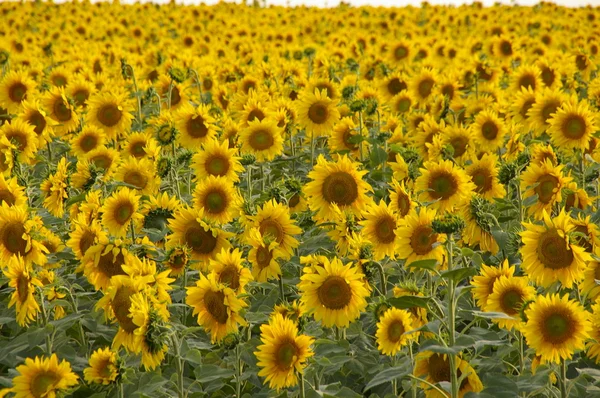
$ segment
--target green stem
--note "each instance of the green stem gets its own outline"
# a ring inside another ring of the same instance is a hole
[[[162,114],[161,113],[162,108],[161,105],[161,99],[160,95],[156,92],[154,92],[154,95],[157,99],[158,111],[158,115]]]
[[[411,394],[412,398],[417,398],[418,389],[416,384],[416,380],[412,379],[411,380]],[[410,360],[411,360],[411,368],[415,369],[414,368],[415,365],[414,356],[412,344],[411,340],[408,344]]]
[[[280,293],[280,298],[282,303],[286,302],[285,301],[285,296],[283,280],[283,276],[281,274],[278,280]]]
[[[167,99],[168,108],[170,111],[171,107],[171,100],[173,85],[173,81],[172,78],[169,84],[167,96],[168,96]]]
[[[264,192],[265,190],[266,185],[264,169],[264,163],[262,163],[260,164],[261,180],[261,191]]]
[[[241,355],[239,347],[239,343],[235,348],[236,354],[236,365],[237,369],[236,386],[236,396],[237,398],[241,398],[241,389],[242,383],[241,385],[242,371],[242,364]]]
[[[305,398],[305,393],[304,378],[304,374],[302,373],[300,373],[300,398]]]
[[[133,82],[135,92],[135,96],[137,101],[137,105],[138,121],[140,125],[140,129],[141,131],[142,119],[143,121],[142,115],[141,98],[139,92],[138,86],[133,67],[130,64],[129,66],[131,69],[131,74]]]
[[[73,295],[72,294],[70,290],[64,287],[63,288],[67,293],[72,306],[75,314],[78,314],[78,307]],[[79,331],[81,342],[82,347],[87,348],[86,344],[85,335],[81,321],[78,321]]]
[[[561,362],[560,367],[560,390],[561,398],[567,398],[567,381],[568,381],[566,373],[567,373],[567,368],[566,361],[564,358]]]
[[[119,382],[118,386],[118,390],[119,398],[124,398],[124,392],[123,383]]]
[[[520,223],[519,226],[521,229],[521,225],[524,219],[523,208],[523,203],[521,190],[519,181],[516,181],[516,189],[517,201],[519,208],[519,219]]]
[[[246,171],[247,177],[247,202],[249,202],[251,201],[252,193],[252,170],[250,165],[249,164]]]
[[[385,271],[382,265],[378,262],[373,261],[372,264],[376,265],[379,271],[380,277],[381,289],[383,297],[387,296],[387,285],[386,280]]]
[[[311,140],[310,144],[311,148],[311,166],[315,165],[314,164],[315,150],[315,139],[314,132],[312,132],[311,135]]]
[[[581,180],[581,188],[585,190],[586,185],[585,180],[585,155],[583,151],[580,154],[580,160]]]
[[[177,375],[177,382],[178,398],[185,398],[186,394],[184,388],[184,368],[185,364],[182,360],[180,350],[180,346],[179,341],[176,335],[172,333],[171,339],[175,353],[175,363]]]
[[[132,244],[135,244],[136,240],[135,228],[134,226],[133,219],[130,220],[131,236],[132,240]]]
[[[47,142],[48,158],[50,163],[52,163],[52,160],[53,156],[51,146],[49,141]]]
[[[518,334],[519,354],[519,366],[520,374],[523,374],[525,369],[524,356],[524,340],[523,335],[519,330]]]
[[[45,329],[49,321],[49,314],[46,309],[44,295],[43,290],[39,287],[40,297],[41,306],[42,314],[42,318],[43,326]],[[46,352],[49,357],[52,353],[52,344],[51,337],[50,333],[45,332],[45,336]]]
[[[455,283],[453,280],[449,280],[448,285],[448,315],[449,337],[449,347],[452,348],[455,344]],[[457,377],[456,355],[449,355],[451,386],[451,398],[457,398],[459,389]],[[452,234],[447,234],[448,269],[450,272],[453,268],[453,238]]]

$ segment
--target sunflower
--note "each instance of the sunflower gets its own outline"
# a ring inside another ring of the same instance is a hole
[[[172,111],[176,111],[185,105],[189,105],[188,97],[186,93],[185,88],[183,85],[173,81],[168,75],[161,75],[156,85],[159,94],[163,100],[166,109]]]
[[[24,364],[17,367],[16,369],[19,375],[14,378],[12,390],[16,398],[46,397],[51,398],[55,397],[59,394],[66,394],[69,388],[78,384],[78,376],[72,372],[70,363],[64,360],[60,363],[56,354],[52,354],[49,358],[36,356],[35,359],[27,358]]]
[[[536,96],[534,91],[529,87],[525,87],[518,90],[509,108],[509,113],[512,117],[512,121],[516,123],[523,123],[527,125],[529,121],[528,113],[530,109],[536,101]]]
[[[132,189],[143,195],[152,195],[156,194],[160,186],[160,177],[157,176],[155,162],[147,158],[142,158],[138,159],[134,157],[129,157],[122,160],[115,172],[114,179],[130,185]]]
[[[108,229],[109,233],[117,237],[124,237],[127,233],[130,222],[134,224],[138,222],[143,218],[142,214],[138,212],[139,206],[140,196],[136,195],[134,191],[126,187],[122,187],[105,200],[101,210],[102,214],[102,224]]]
[[[585,251],[590,254],[594,254],[600,246],[600,227],[595,223],[591,221],[591,216],[582,217],[581,213],[579,213],[577,218],[571,218],[574,225],[574,232],[578,234],[573,236],[573,243],[584,248]],[[569,210],[565,208],[565,212]]]
[[[179,277],[177,276],[182,275],[187,268],[190,260],[190,251],[187,247],[183,246],[174,247],[167,251],[167,257],[165,261],[165,267],[169,270],[169,276]]]
[[[579,187],[575,181],[570,181],[566,186],[564,190],[564,209],[568,212],[574,209],[584,210],[588,208],[593,202],[585,189]]]
[[[413,336],[406,333],[413,329],[412,324],[411,315],[408,311],[396,308],[389,308],[378,321],[376,336],[379,351],[385,355],[394,356],[404,345],[409,344]]]
[[[242,108],[239,117],[242,127],[247,127],[252,122],[259,122],[265,119],[267,115],[267,110],[269,98],[265,93],[262,93],[255,90],[252,90],[242,105]]]
[[[58,218],[62,218],[64,214],[64,201],[68,198],[67,189],[68,185],[67,184],[68,175],[67,168],[67,158],[64,157],[58,162],[56,172],[43,181],[39,188],[44,195],[43,206],[47,209],[49,213]]]
[[[392,111],[392,114],[399,115],[410,115],[411,111],[417,104],[417,100],[412,93],[406,90],[402,90],[390,100],[390,107]]]
[[[86,123],[102,129],[109,140],[115,140],[118,135],[122,135],[131,128],[131,124],[134,117],[132,113],[134,108],[127,99],[127,95],[123,92],[108,92],[104,91],[90,97],[87,103]]]
[[[168,221],[173,218],[175,213],[181,205],[181,203],[175,196],[171,196],[166,192],[150,196],[148,201],[146,201],[140,210],[144,217],[143,228],[152,229],[164,230],[167,226]]]
[[[20,326],[25,327],[30,323],[35,320],[37,315],[41,311],[36,299],[35,294],[36,287],[43,287],[42,282],[32,275],[31,269],[26,265],[21,256],[13,256],[8,262],[7,267],[4,272],[5,276],[9,279],[9,286],[15,289],[8,306],[9,308],[16,304],[16,318],[17,322]]]
[[[577,301],[568,299],[568,295],[550,294],[546,296],[538,296],[534,303],[529,305],[525,313],[528,322],[522,331],[528,345],[535,350],[536,354],[540,356],[543,362],[549,362],[558,363],[562,360],[572,359],[573,352],[584,349],[584,342],[588,337],[592,327],[585,310]]]
[[[564,177],[562,173],[563,165],[553,165],[550,159],[546,159],[541,165],[531,163],[525,171],[521,175],[521,179],[520,183],[524,201],[533,196],[537,195],[537,201],[526,209],[528,213],[539,219],[542,217],[543,212],[551,212],[555,203],[562,201],[561,189],[572,180],[570,177]]]
[[[538,90],[542,86],[543,82],[541,76],[541,71],[536,65],[532,65],[522,64],[514,70],[511,75],[510,88],[511,92],[518,92],[525,89],[525,90],[530,89],[534,91]]]
[[[524,325],[520,318],[520,312],[524,304],[535,299],[536,293],[535,288],[528,285],[528,277],[509,277],[502,275],[493,282],[493,292],[488,297],[485,311],[492,312],[501,312],[513,318],[514,319],[505,319],[501,318],[492,320],[501,327],[509,330],[513,328],[521,330]]]
[[[523,223],[525,230],[520,233],[523,243],[521,250],[523,261],[522,265],[523,269],[537,285],[548,287],[557,280],[566,288],[571,288],[573,284],[582,280],[586,263],[591,260],[590,254],[586,253],[584,248],[575,244],[569,234],[575,230],[575,226],[569,216],[562,210],[557,217],[551,219],[547,213],[543,211],[543,224]]]
[[[87,153],[86,158],[89,161],[90,165],[93,165],[97,171],[103,173],[103,180],[106,181],[110,180],[116,168],[119,163],[119,152],[112,148],[108,148],[103,146],[99,146],[99,147]]]
[[[408,89],[408,85],[405,77],[400,73],[391,73],[381,80],[380,87],[380,91],[387,100],[389,100],[402,91]]]
[[[151,300],[155,305],[157,309],[167,311],[165,304],[170,304],[172,301],[169,291],[173,289],[170,285],[175,280],[168,277],[169,271],[158,271],[155,261],[146,257],[140,257],[139,253],[134,254],[128,253],[125,256],[125,261],[122,267],[123,271],[132,278],[140,278],[146,283],[145,290]],[[137,243],[138,244],[144,244],[143,240]],[[147,240],[145,243],[149,243]]]
[[[457,166],[449,160],[443,160],[439,162],[428,161],[424,163],[424,168],[420,169],[421,175],[415,180],[415,192],[420,192],[419,197],[422,202],[430,202],[429,207],[437,210],[441,213],[452,210],[455,206],[459,205],[465,201],[469,193],[475,190],[474,184],[469,181],[469,177],[464,170]]]
[[[222,249],[220,253],[217,254],[214,260],[210,260],[209,269],[211,272],[215,274],[215,279],[220,283],[225,285],[233,290],[237,296],[245,292],[245,287],[253,278],[251,272],[243,265],[244,261],[242,257],[243,252],[236,248],[235,250],[227,249]]]
[[[165,309],[157,309],[153,303],[143,294],[135,294],[131,299],[130,316],[133,322],[137,327],[134,332],[136,340],[135,345],[142,354],[142,358],[141,362],[146,371],[151,371],[160,365],[163,360],[168,349],[166,342],[167,338],[166,334],[162,330],[166,329],[169,320],[168,317],[169,312]]]
[[[279,247],[277,241],[272,239],[271,235],[263,236],[258,228],[251,228],[248,233],[247,240],[251,248],[248,254],[248,260],[252,265],[252,277],[258,282],[266,282],[269,280],[278,278],[281,274],[281,269],[277,259],[287,256]]]
[[[490,252],[494,255],[498,253],[499,247],[491,232],[492,228],[495,224],[492,217],[493,213],[493,203],[476,194],[472,194],[471,200],[462,204],[459,209],[466,224],[462,234],[462,241],[468,245],[473,246],[479,245],[481,250]]]
[[[410,173],[409,166],[404,159],[401,154],[396,154],[393,162],[388,161],[392,170],[392,176],[395,181],[403,181],[410,178],[409,171]]]
[[[166,248],[169,249],[180,245],[184,245],[191,249],[192,260],[200,261],[202,265],[207,264],[213,258],[224,248],[229,248],[230,244],[227,239],[233,235],[221,229],[209,225],[202,217],[202,210],[185,207],[179,210],[172,219],[169,219],[168,226],[172,233],[167,236]]]
[[[157,141],[152,136],[151,132],[147,131],[143,132],[131,132],[127,137],[122,149],[122,154],[126,157],[133,157],[137,159],[146,158],[154,159],[158,158],[160,152],[160,148]]]
[[[234,183],[239,181],[239,175],[244,169],[240,162],[240,158],[236,155],[237,151],[235,148],[230,149],[227,140],[221,143],[215,139],[206,142],[200,151],[193,155],[192,160],[192,167],[197,181],[201,181],[209,176],[222,177]]]
[[[76,106],[82,109],[86,109],[88,105],[87,100],[97,91],[93,83],[78,75],[76,78],[70,81],[66,88],[66,92],[70,98],[72,98]]]
[[[35,82],[25,71],[9,71],[0,82],[0,106],[7,110],[8,113],[20,113],[22,106],[22,102],[30,97],[35,88]]]
[[[85,214],[79,214],[72,222],[72,226],[75,228],[71,231],[67,245],[73,252],[76,258],[81,261],[84,257],[88,249],[93,246],[99,241],[107,239],[107,234],[103,230],[99,221],[96,219],[89,220]]]
[[[356,124],[351,117],[343,117],[340,121],[336,123],[330,134],[328,141],[328,144],[331,151],[348,151],[354,159],[360,156],[361,147],[365,147],[364,141],[355,141],[360,138],[360,134],[356,125]]]
[[[110,349],[108,346],[104,348],[99,348],[93,352],[89,359],[89,367],[85,368],[83,372],[86,382],[91,383],[106,385],[113,383],[115,383],[120,376],[120,367],[118,354]]]
[[[11,207],[5,202],[0,205],[0,261],[7,263],[12,257],[21,256],[26,264],[44,264],[46,261],[44,253],[47,251],[42,244],[33,238],[37,228],[36,221],[28,219],[27,209],[22,207]]]
[[[30,101],[24,101],[22,105],[23,107],[23,111],[18,118],[33,126],[38,140],[37,147],[40,148],[44,146],[52,140],[53,132],[53,127],[55,123],[40,106],[37,100],[32,100]]]
[[[495,198],[504,198],[506,194],[506,191],[503,185],[499,183],[497,164],[498,159],[496,155],[485,153],[480,159],[474,159],[472,164],[466,167],[465,173],[470,176],[471,180],[476,186],[475,191],[487,200],[492,200]]]
[[[317,212],[317,217],[324,220],[330,220],[333,216],[332,204],[336,204],[342,210],[348,209],[357,215],[361,214],[370,200],[366,193],[373,190],[370,185],[361,178],[368,172],[364,170],[358,170],[358,163],[352,162],[346,155],[338,157],[335,162],[326,161],[324,157],[320,155],[312,171],[307,174],[311,181],[305,187],[304,191],[307,196],[310,209]]]
[[[582,294],[587,296],[589,299],[594,300],[600,295],[600,287],[595,280],[600,280],[600,261],[593,260],[588,262],[584,270],[583,275],[584,273],[583,282],[578,286]]]
[[[23,207],[27,204],[27,197],[24,191],[24,188],[19,185],[16,177],[11,178],[9,179],[5,178],[3,174],[0,174],[0,205],[6,203],[8,206]]]
[[[436,209],[421,207],[418,212],[414,209],[402,220],[396,232],[398,238],[397,253],[399,258],[406,260],[404,264],[408,265],[417,260],[430,259],[436,259],[441,266],[444,262],[444,249],[442,244],[445,240],[445,236],[434,232],[431,225],[436,215]]]
[[[260,369],[258,376],[265,377],[265,383],[269,382],[269,387],[278,390],[296,385],[297,381],[296,371],[302,374],[308,358],[314,355],[310,347],[315,340],[311,337],[299,333],[297,325],[291,320],[284,317],[280,314],[276,314],[269,319],[269,324],[261,325],[261,344],[254,353],[258,361],[257,365]]]
[[[285,259],[289,259],[293,254],[294,249],[299,246],[299,242],[293,236],[302,233],[302,229],[295,225],[290,216],[289,210],[285,205],[278,203],[273,198],[257,209],[256,215],[250,217],[253,227],[257,227],[262,237],[268,237],[278,243],[278,248],[284,256]]]
[[[244,154],[250,154],[255,156],[258,162],[272,161],[277,156],[283,153],[283,134],[282,129],[278,127],[275,121],[269,118],[262,119],[264,120],[250,122],[247,127],[240,132],[239,137],[241,144],[241,152]]]
[[[358,239],[364,240],[364,236],[358,233],[359,231],[359,227],[358,223],[361,218],[357,217],[355,214],[348,210],[341,210],[337,205],[333,204],[332,208],[334,216],[331,221],[334,225],[327,233],[331,240],[336,243],[336,251],[341,256],[346,256],[350,249],[350,241],[354,233]]]
[[[103,130],[93,125],[85,125],[78,134],[74,135],[70,142],[71,144],[71,152],[77,157],[83,157],[90,152],[105,145],[106,141],[106,137]]]
[[[186,303],[193,308],[193,315],[197,315],[197,322],[211,334],[211,343],[220,342],[227,334],[237,332],[239,325],[246,325],[245,320],[239,315],[239,311],[247,305],[244,301],[237,298],[234,291],[225,285],[216,281],[216,275],[212,273],[207,277],[200,273],[200,278],[193,287],[187,287]]]
[[[97,311],[103,308],[105,320],[118,323],[119,328],[113,340],[112,348],[116,350],[123,345],[128,352],[139,353],[139,342],[136,337],[135,332],[138,327],[133,321],[131,314],[131,309],[134,299],[143,292],[145,281],[141,278],[132,278],[127,275],[116,275],[110,279],[110,283],[103,296],[97,303],[95,307]]]
[[[275,305],[271,317],[272,319],[277,313],[283,317],[292,320],[296,325],[304,314],[302,307],[298,301],[299,300],[295,300],[290,303],[286,303]]]
[[[38,140],[36,135],[34,126],[31,125],[18,118],[4,124],[0,129],[0,135],[4,136],[15,148],[18,152],[17,161],[24,163],[31,163],[37,151]]]
[[[343,265],[340,259],[335,258],[325,261],[322,267],[316,267],[312,272],[303,274],[298,285],[301,295],[301,301],[308,314],[312,314],[316,320],[321,322],[325,327],[347,327],[350,323],[358,318],[367,305],[366,298],[370,294],[362,280],[364,277],[360,271],[350,263]]]
[[[296,102],[296,109],[298,116],[298,122],[306,131],[308,136],[320,136],[327,135],[333,128],[335,124],[340,118],[340,112],[336,106],[335,101],[327,96],[326,90],[316,90],[313,92],[306,89]]]
[[[475,142],[479,145],[479,149],[485,151],[494,152],[498,149],[503,146],[506,133],[506,130],[503,121],[499,118],[495,112],[488,110],[483,110],[477,114],[477,115],[472,126]]]
[[[495,284],[498,279],[503,276],[512,279],[515,272],[515,266],[509,266],[507,259],[505,260],[500,267],[490,266],[483,264],[481,266],[480,275],[473,277],[471,284],[473,287],[472,294],[476,301],[479,308],[483,311],[488,311],[488,304],[489,296],[493,293]]]
[[[399,66],[403,66],[411,62],[414,56],[413,51],[413,46],[411,41],[407,40],[402,40],[388,47],[389,49],[389,56],[390,62],[394,65]]]
[[[427,324],[428,323],[427,314],[427,309],[419,306],[415,306],[405,309],[410,313],[411,317],[410,319],[413,329],[417,329]],[[400,286],[394,286],[393,291],[394,297],[400,297],[411,296],[424,297],[423,292],[415,285],[409,282],[401,282]],[[416,339],[419,335],[419,332],[414,332],[416,333],[411,333]],[[428,333],[425,333],[425,336],[428,336]]]
[[[122,267],[125,262],[125,257],[128,252],[125,246],[125,242],[118,240],[111,242],[106,238],[100,239],[96,238],[98,242],[86,250],[84,256],[81,261],[81,268],[88,281],[93,285],[96,290],[105,290],[109,288],[111,282],[111,278],[118,275],[126,275]],[[80,246],[85,242],[81,239]]]
[[[528,111],[527,115],[529,119],[530,125],[538,134],[544,133],[548,129],[550,120],[567,99],[566,94],[563,93],[557,90],[545,89],[545,90],[537,92],[535,102]]]
[[[549,125],[548,131],[551,137],[553,144],[560,148],[569,149],[585,150],[589,147],[592,136],[597,130],[596,120],[596,116],[590,109],[587,103],[583,101],[579,102],[566,101],[553,115],[548,121]]]
[[[419,71],[419,73],[411,78],[410,86],[409,87],[413,94],[422,105],[427,102],[434,91],[438,77],[437,73],[433,69],[429,68],[424,68]]]
[[[475,149],[477,146],[475,142],[474,129],[472,128],[467,128],[459,124],[460,125],[449,125],[444,128],[440,137],[443,144],[450,145],[452,149],[452,157],[461,164],[467,160],[475,158]],[[435,136],[434,136],[430,145],[424,144],[429,153],[429,159],[436,159],[440,156],[432,156],[431,146],[435,145]]]
[[[49,117],[57,123],[53,130],[61,136],[74,131],[80,126],[80,119],[73,106],[67,98],[64,88],[60,87],[53,87],[45,94],[43,102],[44,107],[48,113]]]
[[[366,219],[358,223],[364,227],[361,232],[373,245],[373,259],[377,261],[382,259],[386,256],[394,260],[399,237],[396,235],[398,224],[398,217],[388,204],[387,205],[382,199],[378,205],[373,204],[367,208],[364,217]]]
[[[202,145],[216,138],[216,129],[215,120],[210,114],[210,108],[206,105],[201,105],[196,108],[189,104],[185,104],[175,113],[174,117],[175,125],[179,131],[178,140],[179,144],[184,148],[194,151],[198,150]]]
[[[423,351],[417,355],[415,367],[413,373],[417,377],[422,378],[431,384],[437,384],[441,382],[449,383],[451,370],[449,358],[446,354],[434,353],[430,351]],[[459,387],[459,393],[458,398],[463,398],[468,392],[479,392],[483,390],[483,386],[475,370],[465,361],[457,357],[455,360],[456,364],[457,380],[463,379]],[[450,394],[442,394],[425,383],[421,383],[422,388],[424,389],[426,398],[447,398]]]

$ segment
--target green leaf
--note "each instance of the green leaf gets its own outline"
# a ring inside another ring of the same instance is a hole
[[[538,200],[538,195],[536,194],[534,195],[529,197],[525,199],[524,199],[522,203],[524,207],[529,207],[535,204]]]
[[[68,207],[74,204],[82,201],[85,200],[86,194],[80,194],[69,198],[65,203],[65,207]]]
[[[386,160],[388,155],[384,148],[378,147],[374,147],[371,151],[370,158],[370,162],[371,166],[375,168],[376,167],[382,164]]]
[[[459,282],[463,280],[472,276],[477,275],[477,269],[473,267],[469,267],[467,268],[459,268],[442,272],[441,275],[443,278],[451,280],[455,282]]]
[[[410,361],[406,361],[405,365],[389,368],[384,370],[375,375],[375,377],[369,381],[364,390],[367,391],[372,388],[377,386],[405,376],[409,371],[409,365],[408,367]]]
[[[486,312],[478,311],[472,310],[474,311],[469,311],[474,314],[473,315],[481,318],[490,319],[507,319],[514,320],[514,318],[502,312]]]
[[[216,380],[221,379],[226,379],[230,378],[234,376],[234,371],[231,369],[224,369],[214,365],[203,365],[198,367],[193,371],[196,377],[196,381],[200,383],[205,383]]]
[[[501,250],[505,250],[506,247],[509,239],[509,235],[498,227],[494,227],[490,232],[496,241]]]
[[[408,296],[397,297],[391,298],[387,301],[393,306],[400,309],[405,309],[417,307],[427,308],[427,304],[430,299],[429,297],[413,296],[406,295]]]
[[[437,260],[433,259],[428,259],[424,260],[421,260],[415,261],[411,263],[406,267],[410,268],[414,268],[421,269],[434,270],[437,264]]]

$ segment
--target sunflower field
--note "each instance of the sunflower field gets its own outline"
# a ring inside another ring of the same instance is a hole
[[[255,4],[177,5],[24,1],[0,3],[0,397],[35,398],[169,397],[428,398],[600,397],[600,30],[600,11],[596,8],[567,8],[544,2],[533,7],[468,5],[391,8],[338,6],[334,8],[278,7]]]

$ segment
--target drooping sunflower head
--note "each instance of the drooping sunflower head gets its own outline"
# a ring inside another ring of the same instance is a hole
[[[93,352],[89,359],[89,367],[84,369],[84,377],[87,382],[105,385],[109,385],[112,383],[116,383],[120,376],[120,362],[117,353],[113,351],[108,347],[100,348]]]
[[[9,308],[16,304],[16,320],[19,325],[25,327],[30,323],[35,320],[40,308],[36,298],[36,288],[42,286],[42,282],[32,275],[32,267],[24,262],[22,256],[14,256],[8,261],[8,265],[4,273],[9,280],[9,286],[15,289],[8,305]]]

